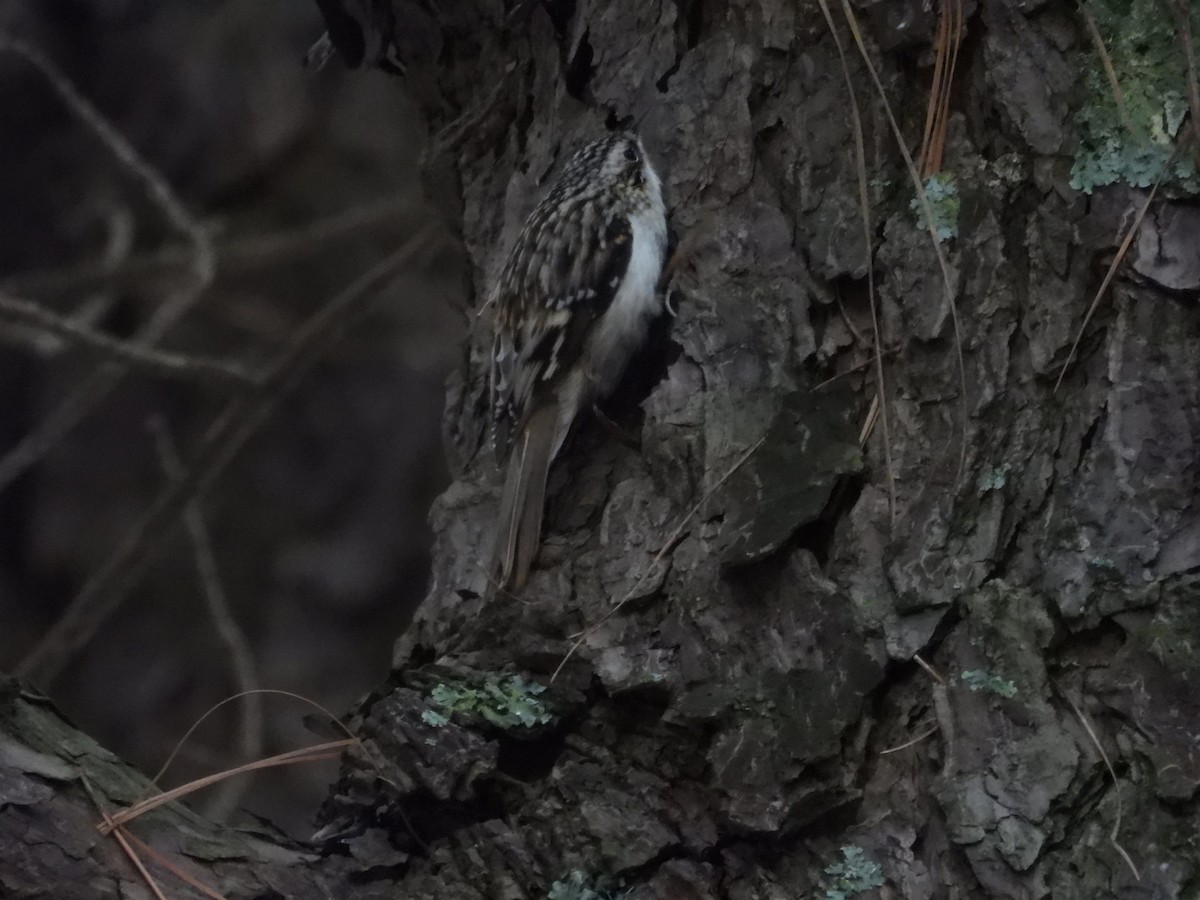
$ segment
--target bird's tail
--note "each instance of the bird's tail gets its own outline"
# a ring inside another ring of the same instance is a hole
[[[557,448],[557,410],[555,404],[548,404],[534,411],[529,417],[511,454],[501,500],[495,548],[495,567],[498,571],[501,590],[518,591],[524,586],[539,548],[549,467]]]

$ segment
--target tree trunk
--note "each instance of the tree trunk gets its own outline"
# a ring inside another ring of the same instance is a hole
[[[364,704],[356,723],[362,738],[321,818],[329,870],[357,885],[347,896],[446,898],[636,897],[782,900],[797,897],[1010,898],[1187,897],[1200,885],[1197,812],[1196,571],[1200,565],[1198,320],[1188,260],[1200,241],[1194,210],[1161,200],[1142,224],[1135,252],[1083,328],[1119,234],[1145,193],[1117,186],[1086,196],[1069,187],[1079,58],[1092,50],[1072,6],[980,0],[965,25],[943,169],[954,174],[960,202],[956,238],[936,246],[909,205],[914,192],[881,100],[838,7],[832,10],[854,93],[848,90],[834,34],[816,4],[615,0],[502,4],[478,0],[427,12],[420,4],[378,4],[331,29],[335,45],[364,24],[364,65],[376,64],[392,41],[433,131],[429,189],[456,200],[481,299],[541,186],[580,142],[617,123],[638,129],[665,178],[673,234],[690,248],[674,275],[671,317],[605,411],[641,443],[632,449],[590,421],[580,425],[552,471],[542,552],[521,596],[487,596],[499,474],[485,445],[487,322],[481,319],[448,394],[447,447],[456,481],[433,507],[436,538],[430,594],[396,650],[394,683]],[[922,62],[934,30],[921,4],[859,4],[868,55],[909,145],[918,143],[931,72]],[[852,107],[862,115],[872,247],[863,234]],[[868,269],[877,292],[883,383],[876,377]],[[1056,388],[1080,328],[1084,338]]]

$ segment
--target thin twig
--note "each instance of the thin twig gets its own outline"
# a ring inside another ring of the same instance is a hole
[[[949,698],[949,690],[945,683],[936,683],[931,686],[931,694],[936,720],[941,733],[944,757],[941,775],[942,779],[948,779],[957,774],[958,767],[957,752],[957,732],[951,704]]]
[[[126,839],[126,834],[117,824],[103,807],[95,791],[85,773],[81,769],[80,774],[81,783],[103,819],[103,824],[97,828],[105,834],[112,833],[126,855],[142,877],[150,891],[160,900],[166,900],[165,896],[137,854]]]
[[[26,327],[30,345],[38,350],[42,335],[48,334],[117,359],[150,374],[184,381],[230,383],[241,386],[253,384],[256,378],[239,364],[159,350],[117,339],[92,329],[74,320],[60,316],[36,303],[0,293],[0,318],[7,319]]]
[[[239,709],[238,740],[241,760],[255,759],[262,755],[263,745],[262,706],[259,679],[251,646],[230,607],[220,576],[208,528],[198,501],[193,498],[184,508],[184,521],[190,537],[207,611],[228,654],[234,682],[246,701]],[[165,420],[159,417],[150,422],[164,471],[170,481],[178,481],[184,477],[184,468]],[[233,810],[246,790],[247,781],[229,781],[207,810],[210,819],[221,820]]]
[[[180,753],[191,736],[208,718],[221,708],[246,696],[246,692],[240,692],[218,702],[212,706],[192,724],[175,746],[151,781],[155,786],[162,779],[174,760]],[[304,696],[286,690],[258,688],[254,692],[257,696],[268,695],[278,695],[298,700],[315,708],[334,723],[353,741],[358,742],[358,739],[349,727],[324,706]]]
[[[860,435],[859,439],[860,447],[865,447],[874,429],[875,424],[879,420],[881,407],[880,398],[878,394],[872,396],[872,401],[865,416],[864,423],[860,430]]]
[[[847,376],[858,373],[865,369],[874,365],[873,358],[858,363],[843,371],[829,377],[815,385],[811,390],[814,392],[823,388]]]
[[[187,283],[175,292],[150,317],[137,333],[134,343],[144,348],[157,343],[200,297],[214,277],[216,261],[210,238],[205,230],[187,211],[165,179],[139,155],[132,145],[74,86],[42,52],[21,40],[0,33],[0,52],[9,52],[21,58],[39,72],[70,111],[88,127],[123,168],[139,183],[173,228],[186,238],[192,250]],[[9,486],[54,447],[125,378],[132,366],[126,361],[104,363],[65,399],[54,411],[0,460],[0,493]]]
[[[341,750],[358,743],[357,739],[341,739],[294,750],[242,764],[232,769],[202,777],[162,793],[154,795],[115,814],[97,828],[104,834],[144,814],[204,788],[239,774],[269,768],[305,762],[323,761],[339,758]]]
[[[934,68],[928,100],[920,150],[918,156],[918,167],[924,179],[937,169],[931,165],[931,161],[940,105],[940,89],[946,62],[947,35],[949,24],[946,8],[946,0],[939,2],[935,48]],[[832,18],[827,14],[827,21],[832,29]]]
[[[941,169],[950,113],[950,101],[959,50],[963,15],[962,0],[940,0],[936,41],[935,63],[927,109],[918,166],[922,179],[927,179]]]
[[[128,532],[115,552],[86,582],[62,616],[17,668],[19,676],[48,685],[111,615],[165,541],[176,518],[191,499],[201,497],[249,439],[258,430],[301,376],[340,332],[347,321],[374,292],[422,249],[436,229],[428,224],[420,232],[330,300],[307,321],[264,369],[261,384],[231,399],[207,433],[197,458],[183,477],[165,487],[138,523]]]
[[[616,605],[597,621],[583,631],[560,662],[549,680],[552,684],[569,660],[589,636],[611,618],[629,601],[635,597],[642,586],[666,555],[674,549],[686,526],[712,496],[765,442],[766,438],[764,435],[748,448],[720,478],[680,520],[647,568],[627,593]]]
[[[1079,0],[1078,7],[1084,19],[1090,38],[1099,57],[1104,71],[1109,82],[1110,90],[1117,107],[1119,117],[1124,128],[1131,134],[1137,135],[1127,109],[1116,71],[1105,43],[1094,17],[1084,0]]]
[[[1110,844],[1126,863],[1130,869],[1136,880],[1140,881],[1140,875],[1130,856],[1117,839],[1121,823],[1123,811],[1122,800],[1119,783],[1114,769],[1104,748],[1087,718],[1080,708],[1068,694],[1060,688],[1059,693],[1070,706],[1100,754],[1112,780],[1116,799],[1117,808],[1113,827],[1109,836]]]
[[[113,829],[112,834],[144,880],[147,886],[158,900],[168,900],[156,880],[152,877],[139,856],[133,849],[123,828],[118,827]],[[105,821],[111,821],[106,814]]]
[[[1181,140],[1176,146],[1169,158],[1165,161],[1149,193],[1139,209],[1116,252],[1078,330],[1054,387],[1055,393],[1061,385],[1074,358],[1085,331],[1118,269],[1128,252],[1144,218],[1149,209],[1166,174],[1172,165],[1176,155],[1185,142]],[[1193,127],[1181,137],[1186,138],[1188,133],[1193,134],[1197,133]]]
[[[419,204],[411,198],[404,197],[364,206],[357,206],[315,219],[296,228],[227,238],[216,242],[215,251],[220,260],[219,278],[223,280],[310,254],[328,251],[330,243],[394,221],[397,229],[411,233],[418,223]],[[20,273],[0,281],[0,285],[15,292],[43,295],[89,290],[98,286],[137,284],[175,271],[189,263],[192,253],[187,247],[170,247],[153,253],[131,256],[114,267],[111,261],[93,261]]]
[[[902,751],[917,744],[938,732],[939,726],[935,724],[927,730],[910,740],[900,745],[879,751],[879,755],[886,755]]]
[[[941,108],[937,141],[936,163],[939,171],[941,168],[950,118],[950,106],[953,90],[953,81],[959,54],[961,48],[965,14],[962,0],[951,0],[951,42],[950,59],[945,78],[945,85],[941,97]]]
[[[380,781],[394,788],[398,795],[403,795],[403,789],[387,775],[387,767],[382,760],[373,757],[368,745],[362,742],[341,719],[324,706],[305,696],[286,690],[259,688],[254,693],[258,695],[271,695],[282,696],[298,700],[316,709],[337,726],[346,735],[351,745],[355,745],[375,770]],[[161,767],[150,781],[156,787],[192,735],[208,717],[227,704],[241,699],[246,694],[240,693],[226,698],[211,707],[193,723],[176,744]],[[431,852],[429,846],[417,832],[401,805],[397,803],[394,807],[413,839],[427,854]],[[240,770],[231,770],[227,775],[235,774]]]
[[[0,32],[0,52],[9,52],[22,58],[41,74],[64,103],[76,117],[91,129],[101,142],[117,159],[133,178],[141,182],[150,197],[178,231],[191,239],[194,251],[208,250],[207,259],[196,262],[212,267],[211,245],[207,235],[179,200],[168,182],[144,160],[132,145],[75,87],[41,51],[22,40]]]
[[[939,684],[946,685],[945,679],[927,662],[923,658],[920,654],[914,654],[913,659],[923,670]]]
[[[936,231],[935,218],[918,171],[887,97],[885,89],[868,52],[856,18],[848,0],[841,0],[842,9],[860,54],[875,86],[921,205],[927,228],[939,266],[953,326],[960,391],[961,440],[956,482],[961,481],[966,468],[969,401],[960,323],[947,261]],[[824,8],[826,0],[820,0]]]
[[[829,377],[810,388],[810,392],[815,392],[841,379],[853,374],[860,372],[864,369],[871,367],[876,363],[872,355],[872,358],[864,360],[850,367],[843,371]],[[894,355],[895,351],[887,351],[886,356]]]
[[[211,900],[227,900],[226,896],[219,893],[185,871],[164,855],[123,827],[119,827],[118,832],[123,834],[131,845],[135,845],[142,853],[151,858],[167,871]]]
[[[819,1],[838,52],[845,83],[849,94],[851,106],[851,121],[854,133],[860,209],[862,223],[868,282],[868,292],[874,343],[876,394],[881,422],[889,502],[889,525],[894,528],[898,512],[896,481],[892,453],[887,401],[886,381],[883,364],[883,344],[879,319],[874,273],[873,230],[871,219],[865,148],[860,109],[842,42],[826,0]]]
[[[842,291],[835,286],[834,290],[834,294],[839,313],[844,323],[855,339],[860,343],[868,346],[868,342],[851,319],[846,309],[842,297]]]
[[[711,240],[717,230],[717,220],[713,214],[708,213],[701,216],[695,224],[682,236],[674,252],[665,265],[656,286],[656,293],[662,293],[666,291],[676,271],[693,256],[707,241]]]

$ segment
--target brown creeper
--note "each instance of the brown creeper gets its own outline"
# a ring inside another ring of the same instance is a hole
[[[557,182],[530,215],[506,261],[489,302],[497,305],[491,376],[494,443],[498,459],[510,454],[501,503],[495,555],[501,587],[517,591],[524,585],[539,547],[548,470],[579,411],[614,389],[630,359],[645,341],[648,327],[662,308],[656,289],[666,250],[666,218],[660,180],[636,135],[613,133],[582,147],[567,164]]]

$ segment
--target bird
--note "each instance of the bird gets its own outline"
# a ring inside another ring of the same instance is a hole
[[[523,589],[539,549],[549,469],[579,412],[609,394],[646,340],[650,325],[664,309],[657,288],[667,253],[667,221],[661,180],[636,133],[618,130],[585,144],[572,156],[551,188],[530,214],[511,249],[487,301],[496,307],[490,374],[493,445],[497,462],[508,462],[500,503],[494,557],[496,584],[511,593]]]

